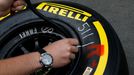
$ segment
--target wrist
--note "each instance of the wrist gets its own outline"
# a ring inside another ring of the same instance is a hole
[[[38,52],[34,52],[32,56],[33,56],[33,60],[36,62],[32,65],[35,65],[36,68],[39,69],[43,67],[41,63],[40,65],[40,53]]]
[[[43,49],[39,49],[38,52],[40,55],[40,64],[42,64],[43,68],[50,69],[48,68],[52,68],[53,60],[53,59],[52,55],[47,52],[47,51]]]

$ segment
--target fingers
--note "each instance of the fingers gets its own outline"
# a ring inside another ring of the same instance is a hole
[[[15,10],[19,11],[23,9],[25,7],[26,3],[22,0],[18,0],[13,3],[12,11],[17,11]]]
[[[5,16],[10,12],[10,9],[4,11],[0,11],[0,17]]]
[[[72,53],[77,53],[78,52],[78,48],[75,46],[71,46],[71,49],[70,49]]]
[[[68,51],[69,49],[71,54],[70,57],[71,60],[75,59],[76,55],[75,57],[75,53],[79,52],[78,51],[78,48],[76,47],[79,43],[80,42],[76,39],[68,38],[70,39],[66,39],[67,41],[70,45]]]
[[[79,41],[76,39],[71,38],[62,39],[65,40],[63,41],[71,45],[75,46],[79,44]]]
[[[75,59],[75,54],[72,53],[70,56],[70,59],[73,60]]]
[[[68,40],[67,38],[69,45],[70,43],[70,49],[69,50],[73,53],[77,53],[78,52],[78,48],[76,47],[79,43],[77,39],[73,39],[69,38]]]
[[[25,2],[21,0],[18,0],[14,2],[13,5],[15,7],[23,5],[25,5]]]
[[[76,39],[70,39],[72,38],[68,39],[68,40],[70,44],[75,46],[79,44],[79,41]]]
[[[26,6],[21,5],[23,6],[17,6],[16,8],[12,8],[12,11],[17,11],[15,10],[20,11]]]

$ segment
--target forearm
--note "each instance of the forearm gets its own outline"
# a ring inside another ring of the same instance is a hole
[[[1,60],[0,63],[0,75],[27,75],[33,72],[42,67],[40,63],[39,62],[40,54],[38,52],[34,52],[29,54],[28,54],[12,58],[7,59],[5,60]]]

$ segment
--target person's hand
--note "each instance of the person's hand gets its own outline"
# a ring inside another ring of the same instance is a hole
[[[56,68],[62,67],[70,63],[71,61],[71,60],[75,59],[75,55],[78,51],[78,48],[76,47],[79,43],[78,40],[74,39],[70,39],[72,38],[68,39],[65,39],[57,41],[43,48],[45,50],[50,54],[52,55],[54,60],[53,63],[53,67]]]
[[[8,14],[9,12],[14,11],[19,11],[23,9],[23,7],[27,4],[23,1],[25,0],[0,0],[0,16],[4,16]]]

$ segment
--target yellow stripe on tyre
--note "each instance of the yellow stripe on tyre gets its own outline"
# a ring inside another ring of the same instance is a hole
[[[97,21],[93,22],[93,23],[97,30],[100,38],[101,44],[102,45],[104,45],[104,55],[100,56],[100,59],[98,65],[94,74],[95,75],[103,75],[104,72],[107,64],[108,58],[108,54],[109,50],[107,49],[109,49],[108,45],[108,41],[104,28],[103,28],[101,23],[98,21]]]

